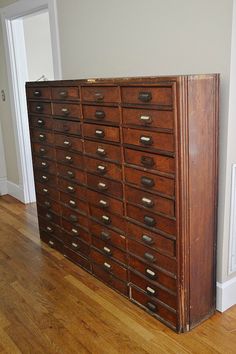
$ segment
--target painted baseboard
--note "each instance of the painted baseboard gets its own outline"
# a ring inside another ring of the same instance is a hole
[[[217,292],[216,303],[216,307],[218,311],[223,312],[225,311],[232,306],[236,304],[236,277],[235,276],[234,278],[222,283],[217,282]]]
[[[0,177],[0,195],[6,195],[8,191],[7,190],[7,181],[6,177]]]
[[[23,203],[25,202],[23,187],[19,185],[12,183],[14,182],[7,181],[7,194],[8,194],[12,196]]]

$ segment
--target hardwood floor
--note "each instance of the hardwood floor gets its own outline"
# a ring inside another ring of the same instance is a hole
[[[198,353],[223,353],[227,354],[236,353],[236,306],[232,308],[223,314],[218,313],[209,320],[188,334],[177,335],[133,304],[120,296],[66,259],[61,255],[40,242],[38,232],[35,204],[26,206],[8,196],[0,197],[0,353],[30,353],[34,354],[39,353],[70,353],[82,354],[86,353],[103,354],[121,353],[125,354]]]

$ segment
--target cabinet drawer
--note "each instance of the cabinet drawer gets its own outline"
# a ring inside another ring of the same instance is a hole
[[[54,134],[54,142],[55,146],[64,148],[68,150],[79,152],[81,152],[83,151],[82,140],[76,137],[69,136],[58,134]]]
[[[126,283],[118,279],[113,276],[103,268],[102,267],[95,264],[93,264],[93,272],[96,277],[100,279],[114,289],[119,292],[126,296],[128,296],[128,288]]]
[[[174,115],[173,111],[157,110],[138,109],[130,108],[124,108],[122,109],[123,119],[123,124],[129,125],[132,126],[139,126],[151,128],[166,129],[174,130]]]
[[[75,211],[65,207],[62,207],[62,217],[64,218],[74,225],[74,226],[79,227],[83,227],[87,229],[88,227],[88,221],[87,216],[81,214]]]
[[[55,237],[52,236],[43,231],[40,231],[40,236],[41,240],[47,244],[52,248],[57,250],[58,251],[63,254],[64,250],[64,246],[62,242]]]
[[[57,171],[56,164],[54,161],[51,161],[46,159],[35,157],[33,159],[34,168],[37,169],[39,169],[48,173],[52,174],[56,174]]]
[[[123,215],[123,202],[119,200],[106,196],[100,193],[95,192],[90,190],[87,191],[87,195],[88,201],[89,203],[101,208],[104,210],[107,210],[116,213],[120,215]]]
[[[91,272],[91,265],[89,261],[85,258],[79,254],[75,252],[71,249],[65,246],[64,249],[64,255],[69,259],[76,264],[77,264],[88,271]]]
[[[91,260],[95,263],[99,264],[106,272],[117,277],[118,278],[124,280],[122,281],[127,281],[127,269],[125,268],[121,265],[115,262],[115,261],[104,255],[98,251],[92,248],[91,247],[90,256]]]
[[[59,149],[56,149],[56,156],[57,162],[65,164],[76,168],[83,169],[84,165],[83,160],[83,156],[80,154],[72,153],[72,152]]]
[[[38,182],[35,183],[36,189],[35,187],[37,195],[41,194],[55,200],[59,200],[59,192],[56,188],[55,190],[55,186],[53,187],[45,186],[45,185]]]
[[[97,106],[95,106],[83,105],[83,114],[84,120],[92,120],[98,122],[104,123],[108,122],[114,124],[119,125],[120,119],[120,117],[119,108],[115,107]]]
[[[93,221],[91,221],[89,226],[91,234],[99,239],[100,239],[107,243],[107,244],[111,244],[119,248],[126,250],[126,237],[112,230],[107,228],[100,224]]]
[[[96,159],[85,157],[85,160],[86,170],[89,172],[98,174],[102,176],[109,177],[116,180],[121,180],[121,166],[110,162],[107,162]]]
[[[100,125],[86,124],[85,123],[83,127],[84,129],[84,137],[89,138],[95,139],[104,140],[115,142],[120,142],[120,132],[118,127],[112,127]]]
[[[87,179],[88,187],[92,188],[100,192],[119,198],[123,199],[123,193],[122,184],[118,182],[114,181],[94,175],[91,174],[87,174]]]
[[[112,245],[106,244],[108,243],[95,237],[92,237],[92,245],[97,249],[103,254],[106,256],[125,264],[127,264],[128,260],[127,253],[117,248]]]
[[[49,198],[44,196],[45,195],[38,195],[37,199],[37,203],[44,207],[46,209],[51,212],[51,211],[59,215],[61,214],[61,205],[57,202]]]
[[[29,125],[31,128],[35,128],[46,129],[51,130],[53,125],[53,121],[51,117],[50,118],[46,117],[38,116],[29,116]]]
[[[136,186],[151,192],[157,192],[162,194],[165,195],[173,197],[175,194],[175,182],[173,179],[152,174],[146,171],[145,172],[128,167],[125,167],[125,181]]]
[[[175,159],[171,157],[164,156],[156,154],[149,153],[147,152],[137,151],[130,149],[125,148],[124,150],[125,156],[125,162],[132,165],[135,165],[152,170],[156,170],[160,172],[168,173],[173,174],[175,173]]]
[[[31,144],[32,148],[32,153],[36,155],[43,156],[41,157],[46,158],[50,159],[55,160],[55,149],[52,147],[47,146],[37,143],[33,143]]]
[[[76,86],[64,86],[62,87],[53,87],[52,90],[52,98],[55,100],[78,100],[79,98],[79,88]]]
[[[44,171],[36,170],[38,171],[34,171],[34,173],[36,181],[37,181],[45,185],[45,186],[50,185],[48,186],[53,186],[55,188],[57,184],[57,177],[54,175],[52,175]]]
[[[59,164],[57,166],[59,176],[66,178],[70,181],[75,182],[82,184],[84,184],[86,183],[85,174],[83,171],[79,170],[76,169],[70,166],[66,166]]]
[[[79,253],[82,255],[86,257],[88,257],[90,252],[90,246],[77,238],[68,238],[64,237],[65,245],[66,246],[72,250],[74,252]]]
[[[61,192],[60,193],[60,201],[66,205],[66,206],[81,212],[85,214],[88,214],[88,208],[87,203],[79,199],[75,198],[69,194]]]
[[[84,187],[70,181],[64,180],[66,179],[59,178],[58,181],[58,187],[59,187],[61,191],[68,193],[68,194],[71,198],[75,198],[83,200],[87,200],[87,189]]]
[[[81,240],[82,240],[88,244],[91,244],[91,237],[89,233],[82,228],[74,226],[74,224],[73,224],[68,221],[64,219],[62,219],[62,226],[67,233],[67,236],[64,236],[68,238],[70,237],[71,239],[73,238],[77,238]]]
[[[78,122],[69,121],[57,119],[53,119],[53,127],[54,131],[63,133],[67,134],[71,134],[80,136],[81,134],[81,124]]]
[[[171,235],[175,235],[176,233],[176,221],[168,218],[157,215],[151,212],[129,204],[127,204],[127,216],[135,221],[143,224],[147,227],[154,228],[152,229],[160,230],[166,233]]]
[[[108,211],[103,210],[95,207],[94,206],[90,206],[90,215],[103,224],[113,228],[115,228],[121,231],[121,232],[124,231],[125,223],[123,218],[113,214]]]
[[[53,103],[52,107],[54,116],[59,116],[70,119],[71,118],[80,120],[81,118],[81,109],[79,104],[65,103]]]
[[[57,239],[61,239],[62,237],[62,233],[60,227],[41,217],[38,218],[39,226],[40,230],[41,230],[47,233],[48,234],[53,236],[57,238]]]
[[[51,88],[49,87],[28,87],[27,90],[27,97],[33,99],[51,99]]]
[[[57,225],[61,225],[61,220],[60,216],[48,210],[49,209],[42,207],[44,206],[37,205],[37,207],[38,215],[44,218],[48,221],[53,223]]]
[[[109,144],[91,141],[85,140],[84,142],[85,152],[86,154],[106,160],[109,160],[120,163],[121,161],[121,148],[122,147]]]
[[[177,267],[176,263],[176,259],[171,258],[163,255],[159,253],[154,250],[147,247],[133,240],[129,239],[128,242],[128,249],[129,253],[131,253],[135,256],[141,258],[146,262],[154,267],[158,267],[163,269],[171,273],[176,274],[177,269],[175,268]]]
[[[32,101],[28,102],[28,109],[29,113],[35,113],[40,114],[51,115],[52,113],[51,107],[51,103],[41,102],[37,102]]]
[[[144,207],[153,212],[157,212],[165,214],[171,216],[175,216],[175,204],[173,200],[161,197],[132,187],[130,187],[126,185],[125,188],[126,194],[126,198],[127,202],[133,203],[138,205]]]
[[[121,90],[122,102],[125,103],[129,103],[145,105],[150,105],[171,106],[173,102],[172,93],[172,88],[170,87],[153,87],[149,86],[151,87],[122,87]]]
[[[174,135],[169,133],[155,132],[127,128],[123,128],[123,138],[124,144],[135,145],[145,149],[149,148],[161,150],[170,152],[174,152]]]
[[[89,101],[101,103],[104,102],[114,102],[114,103],[119,101],[119,92],[118,87],[96,86],[85,86],[87,87],[82,87],[82,100],[85,101]]]
[[[54,140],[53,135],[53,133],[44,131],[35,130],[31,130],[30,132],[32,141],[35,142],[39,142],[45,144],[53,144]]]
[[[147,229],[145,229],[130,222],[127,222],[126,227],[127,225],[127,236],[134,239],[139,242],[151,248],[151,249],[155,249],[161,251],[161,252],[171,256],[175,256],[176,254],[175,245],[175,241],[162,236],[161,235],[151,231]]]

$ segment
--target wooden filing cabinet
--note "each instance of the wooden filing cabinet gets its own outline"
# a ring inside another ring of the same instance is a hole
[[[76,80],[27,83],[26,87],[36,189],[40,233],[41,239],[92,274],[170,327],[178,332],[188,331],[215,312],[215,271],[218,135],[218,94],[219,76],[215,74],[182,76]]]

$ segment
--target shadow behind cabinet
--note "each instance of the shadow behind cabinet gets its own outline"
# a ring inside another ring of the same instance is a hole
[[[178,332],[188,331],[214,313],[215,309],[215,256],[216,234],[218,121],[218,74],[182,76],[79,80],[26,83],[27,96],[40,233],[41,239],[64,254],[68,258],[140,306],[167,325]]]

